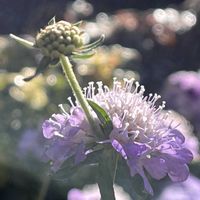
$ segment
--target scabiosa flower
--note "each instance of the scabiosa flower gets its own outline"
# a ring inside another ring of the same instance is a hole
[[[199,108],[200,106],[200,77],[199,73],[191,71],[180,71],[170,75],[167,79],[165,86],[163,90],[163,97],[168,103],[168,107],[178,112],[184,116],[191,122],[195,129],[195,131],[199,132],[200,130],[199,122],[200,116]]]
[[[164,107],[164,102],[158,108],[155,104],[160,97],[158,94],[152,95],[144,96],[145,89],[132,79],[125,79],[122,83],[114,79],[112,89],[110,89],[101,82],[97,82],[97,91],[93,82],[90,82],[88,87],[84,89],[85,97],[93,101],[103,108],[107,113],[112,121],[113,125],[113,130],[106,137],[105,141],[101,141],[101,143],[110,143],[115,150],[125,159],[130,169],[130,174],[133,176],[138,173],[143,178],[145,189],[152,195],[153,191],[145,173],[145,170],[154,178],[159,180],[167,175],[175,182],[185,181],[190,173],[186,164],[190,163],[193,157],[191,152],[183,146],[185,138],[179,131],[169,125],[165,125],[168,115],[161,112]],[[54,161],[55,165],[60,166],[62,162],[71,156],[74,156],[76,161],[82,161],[88,152],[88,144],[94,142],[98,143],[90,129],[89,125],[83,112],[77,102],[76,106],[72,104],[72,114],[65,113],[57,115],[54,114],[52,118],[44,122],[43,129],[44,136],[52,140],[52,144],[46,152],[50,159]],[[94,118],[97,118],[95,112],[93,112]]]

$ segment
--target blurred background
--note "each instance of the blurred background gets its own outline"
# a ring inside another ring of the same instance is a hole
[[[131,183],[124,173],[124,166],[119,166],[117,181],[119,193],[128,193],[126,197],[117,197],[122,200],[136,199],[171,200],[200,200],[200,167],[199,150],[200,128],[200,8],[200,0],[156,0],[152,1],[142,0],[103,0],[99,1],[91,0],[78,0],[74,1],[64,0],[0,0],[0,117],[0,200],[7,200],[39,200],[43,199],[50,200],[80,200],[73,197],[73,192],[81,195],[86,200],[95,200],[100,197],[95,197],[95,186],[87,187],[84,191],[78,190],[89,184],[94,184],[95,180],[93,175],[94,171],[86,167],[78,171],[70,177],[47,177],[49,170],[49,164],[44,162],[43,153],[46,143],[42,135],[41,126],[42,122],[53,114],[59,112],[58,104],[68,104],[67,97],[72,95],[69,86],[65,80],[60,67],[51,67],[42,75],[25,84],[22,78],[33,74],[41,58],[40,51],[24,48],[11,39],[7,34],[12,33],[33,41],[39,29],[45,26],[52,17],[56,16],[57,21],[63,19],[73,23],[83,19],[82,29],[85,29],[84,39],[86,43],[92,42],[103,33],[106,37],[104,44],[98,48],[96,55],[87,60],[74,62],[74,70],[82,86],[86,86],[89,81],[101,80],[106,84],[111,85],[113,76],[120,79],[133,77],[146,87],[146,93],[158,93],[162,95],[162,100],[166,101],[166,109],[171,111],[170,115],[174,117],[173,124],[181,124],[177,127],[185,134],[187,148],[191,149],[194,155],[194,160],[190,166],[191,176],[187,181],[181,184],[171,184],[168,178],[161,181],[151,181],[156,195],[152,198],[145,193],[139,177],[134,177]],[[94,197],[87,197],[87,192],[83,192],[90,189],[90,194],[94,193]],[[80,188],[72,191],[71,188]]]

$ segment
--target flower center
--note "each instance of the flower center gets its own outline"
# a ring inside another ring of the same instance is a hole
[[[97,94],[95,94],[95,88],[93,82],[89,83],[88,87],[84,89],[86,97],[94,101],[103,108],[104,108],[111,118],[114,123],[115,127],[128,132],[128,136],[136,140],[144,140],[155,137],[162,136],[166,131],[166,127],[164,123],[165,119],[167,118],[167,114],[164,114],[160,111],[166,106],[164,101],[161,106],[156,107],[155,104],[158,99],[160,99],[160,96],[156,94],[147,96],[144,96],[145,89],[142,85],[141,87],[137,81],[133,86],[134,81],[133,79],[129,80],[125,79],[123,83],[118,81],[117,82],[114,78],[113,87],[111,90],[106,86],[103,86],[102,82],[98,82]],[[115,121],[117,124],[116,126]]]

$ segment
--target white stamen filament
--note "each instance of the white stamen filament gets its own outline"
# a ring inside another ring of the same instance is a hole
[[[71,97],[68,97],[68,100],[72,107],[74,108],[75,106],[73,102]]]
[[[149,137],[155,137],[155,135],[162,137],[163,134],[167,131],[163,129],[164,125],[164,121],[167,119],[168,115],[161,112],[165,105],[164,101],[160,106],[156,107],[156,102],[162,97],[157,94],[149,94],[148,96],[144,96],[145,89],[143,85],[141,85],[133,79],[124,79],[122,83],[115,78],[113,80],[113,87],[114,88],[110,89],[101,82],[97,82],[97,90],[95,95],[95,89],[94,82],[90,82],[88,88],[84,90],[86,98],[90,98],[106,110],[106,111],[110,116],[112,120],[114,116],[119,116],[122,123],[123,128],[124,132],[126,130],[131,133],[138,133],[138,138],[140,134],[143,138]]]

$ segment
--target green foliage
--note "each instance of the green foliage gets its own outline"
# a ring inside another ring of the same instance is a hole
[[[25,78],[24,77],[24,81],[29,81],[33,79],[35,77],[41,73],[45,71],[45,68],[46,70],[50,62],[50,58],[48,57],[43,57],[39,64],[39,65],[36,70],[35,74],[29,77]]]
[[[94,102],[90,100],[88,100],[88,102],[89,104],[97,115],[97,116],[101,123],[100,125],[105,136],[108,136],[112,130],[113,129],[113,125],[112,121],[109,116],[104,109]]]
[[[56,23],[55,16],[48,22],[48,25],[52,25]]]
[[[34,44],[31,42],[17,36],[13,34],[10,34],[10,37],[14,39],[15,41],[24,46],[29,48],[33,48]]]

